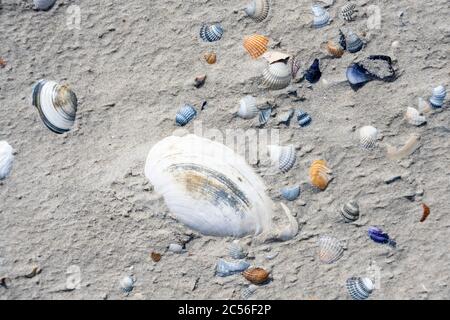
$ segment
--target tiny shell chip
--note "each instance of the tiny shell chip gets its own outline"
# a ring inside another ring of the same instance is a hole
[[[159,262],[161,259],[161,254],[154,252],[152,252],[151,255],[152,260],[155,262]]]
[[[267,108],[259,111],[259,122],[260,126],[262,126],[266,124],[269,120],[271,116],[272,112],[272,108]]]
[[[318,241],[319,249],[319,260],[323,263],[330,264],[336,261],[342,257],[344,250],[339,240],[335,238],[328,236],[321,236]]]
[[[181,244],[171,243],[168,248],[168,252],[169,251],[173,253],[183,253],[184,251],[183,246],[179,245]]]
[[[420,126],[426,123],[426,118],[420,114],[420,113],[417,109],[410,107],[408,107],[406,112],[405,117],[409,123],[416,126]]]
[[[262,284],[268,281],[269,277],[269,272],[261,268],[250,268],[243,272],[244,279],[245,278],[246,279],[250,282],[254,284]]]

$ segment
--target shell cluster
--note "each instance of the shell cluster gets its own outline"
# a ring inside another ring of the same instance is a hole
[[[325,190],[328,185],[328,184],[331,179],[330,175],[332,172],[327,166],[327,164],[325,160],[314,160],[309,170],[309,174],[310,180],[312,185],[322,190]]]
[[[200,37],[203,41],[208,42],[213,42],[218,41],[222,38],[224,31],[224,30],[220,23],[217,23],[213,24],[203,24],[200,29]]]
[[[10,174],[12,170],[13,162],[14,160],[13,149],[9,144],[8,142],[4,141],[0,141],[0,180],[7,178]]]
[[[295,186],[282,188],[280,192],[284,199],[288,200],[289,201],[293,201],[297,199],[299,197],[300,193],[300,186],[298,185]]]
[[[347,290],[351,297],[355,300],[364,300],[368,298],[370,296],[374,289],[374,285],[371,279],[364,277],[352,277],[348,279],[347,278],[346,284]]]
[[[330,264],[335,262],[343,256],[344,249],[339,240],[333,237],[327,236],[321,236],[318,241],[319,250],[318,254],[319,256],[319,260],[323,263]]]
[[[270,8],[270,4],[269,0],[253,0],[249,3],[248,3],[244,10],[247,15],[257,22],[260,22],[266,19],[269,14]]]
[[[40,80],[34,86],[32,90],[32,105],[37,108],[41,118],[47,128],[56,133],[61,134],[70,130],[75,121],[78,103],[75,93],[66,85],[60,85],[54,81]]]

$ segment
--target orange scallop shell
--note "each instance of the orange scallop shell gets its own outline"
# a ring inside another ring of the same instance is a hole
[[[315,160],[312,164],[309,170],[309,173],[311,184],[318,188],[322,190],[325,190],[328,184],[330,179],[329,175],[331,171],[327,166],[327,164],[325,160]]]
[[[333,56],[339,58],[344,54],[344,49],[339,45],[331,41],[328,41],[326,47],[328,52]]]
[[[424,222],[426,220],[430,213],[430,209],[426,204],[422,203],[423,212],[422,216],[420,220],[420,222]]]
[[[216,63],[217,58],[215,53],[213,52],[209,52],[211,53],[206,53],[204,54],[204,58],[208,64],[212,64]]]
[[[261,284],[265,282],[269,279],[269,272],[261,268],[250,268],[243,272],[243,274],[244,278],[248,280],[250,282],[254,284]]]
[[[244,44],[243,42],[244,47],[253,59],[257,59],[259,57],[267,51],[267,46],[269,42],[268,38],[264,36],[255,34],[255,35],[248,36],[244,38]]]

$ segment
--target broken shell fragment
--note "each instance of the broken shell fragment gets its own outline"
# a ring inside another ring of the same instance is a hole
[[[417,109],[410,107],[408,107],[406,112],[405,117],[409,123],[416,126],[420,126],[426,123],[426,118],[422,115],[420,113]]]
[[[295,186],[282,188],[280,192],[284,199],[288,200],[289,201],[293,201],[297,199],[299,197],[300,193],[300,186],[298,185]]]
[[[315,83],[320,79],[321,75],[319,59],[315,59],[313,63],[310,67],[306,72],[305,74],[305,78],[308,82],[313,83]]]
[[[132,291],[134,287],[134,279],[130,276],[124,276],[120,281],[120,286],[121,290],[125,293],[128,293]]]
[[[277,62],[282,62],[287,63],[287,62],[290,57],[290,55],[284,53],[273,51],[268,51],[270,52],[266,52],[262,55],[265,60],[269,62],[269,64],[271,64]]]
[[[4,141],[0,141],[0,180],[7,178],[10,174],[11,173],[14,160],[13,149],[9,144],[8,142]]]
[[[270,106],[269,108],[261,109],[259,112],[259,124],[260,126],[264,126],[269,120],[271,116],[272,112],[272,108]]]
[[[329,24],[330,16],[326,9],[322,8],[321,6],[316,4],[317,5],[313,5],[311,9],[313,14],[313,22],[312,24],[314,28],[320,28],[325,26]]]
[[[392,247],[396,247],[396,243],[394,240],[390,239],[389,235],[387,233],[383,232],[383,230],[377,227],[369,227],[368,232],[369,237],[375,242],[382,244],[387,244],[391,246]]]
[[[422,207],[423,211],[422,216],[420,220],[420,222],[424,222],[426,220],[430,213],[430,209],[426,204],[422,203]]]
[[[243,272],[243,274],[244,278],[253,284],[257,285],[262,284],[268,281],[269,277],[269,272],[268,272],[262,268],[250,268]]]
[[[250,264],[246,261],[242,260],[235,262],[228,262],[222,259],[219,259],[216,265],[216,275],[222,277],[230,276],[231,275],[242,272],[248,268],[249,268]]]
[[[56,1],[57,0],[33,0],[35,9],[39,10],[46,11],[52,8],[54,5]]]
[[[398,149],[388,144],[386,144],[386,150],[388,159],[393,160],[399,160],[410,155],[411,154],[420,146],[420,136],[416,134],[412,134],[401,148]]]

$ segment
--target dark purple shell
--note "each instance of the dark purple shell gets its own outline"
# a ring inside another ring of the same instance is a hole
[[[306,71],[305,76],[305,78],[308,82],[313,83],[317,82],[320,78],[321,77],[321,73],[319,65],[319,59],[315,59],[313,63],[310,68]]]
[[[390,239],[389,235],[387,233],[383,232],[383,230],[377,227],[369,227],[368,234],[371,239],[375,242],[383,244],[388,244],[394,247],[396,246],[396,244],[394,240]]]

